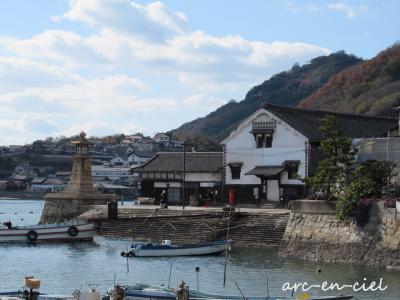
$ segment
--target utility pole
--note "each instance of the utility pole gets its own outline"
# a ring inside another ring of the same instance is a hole
[[[182,208],[184,211],[185,207],[185,189],[186,165],[186,143],[183,143],[183,182],[182,187],[183,185],[182,196]]]

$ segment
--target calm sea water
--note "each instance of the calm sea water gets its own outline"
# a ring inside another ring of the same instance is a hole
[[[0,291],[18,290],[23,284],[23,277],[29,275],[42,279],[41,291],[46,292],[71,294],[76,288],[87,287],[87,283],[98,284],[97,288],[101,293],[113,285],[114,279],[123,284],[145,283],[155,286],[168,285],[169,274],[172,266],[171,286],[176,286],[183,279],[195,290],[197,285],[195,268],[200,266],[199,279],[200,291],[224,294],[240,294],[234,282],[236,281],[245,294],[264,296],[267,292],[267,280],[269,295],[290,295],[290,292],[282,292],[282,285],[286,282],[307,282],[316,284],[325,281],[332,283],[350,284],[363,281],[365,277],[367,281],[383,279],[384,284],[389,287],[383,292],[354,292],[350,289],[344,289],[341,293],[354,295],[359,299],[373,299],[396,300],[400,299],[400,272],[340,264],[323,264],[292,259],[279,258],[276,250],[244,249],[233,249],[230,253],[227,265],[227,280],[225,289],[223,285],[224,256],[187,257],[171,258],[132,258],[128,260],[120,256],[120,252],[128,248],[130,241],[96,237],[94,243],[54,244],[41,244],[37,245],[21,244],[0,244]],[[38,222],[43,205],[43,201],[11,200],[0,200],[0,222],[10,220],[17,224],[34,224]],[[338,291],[326,293],[313,289],[308,293],[327,295],[340,294]],[[316,269],[321,269],[321,273],[317,275]]]

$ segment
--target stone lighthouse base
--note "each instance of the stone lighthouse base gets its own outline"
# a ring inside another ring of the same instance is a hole
[[[40,224],[53,223],[62,223],[67,220],[76,219],[80,215],[91,209],[95,205],[104,205],[113,200],[113,196],[111,195],[98,193],[94,194],[84,195],[78,195],[71,193],[63,192],[61,193],[56,193],[48,194],[44,197],[45,203],[40,220]]]

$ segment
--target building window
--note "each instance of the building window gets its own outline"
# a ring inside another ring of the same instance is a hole
[[[272,146],[272,132],[270,133],[266,133],[265,136],[265,148],[271,148]]]
[[[262,134],[257,134],[256,139],[257,148],[263,148],[264,142],[264,138]]]
[[[288,179],[296,179],[299,177],[298,174],[299,165],[300,161],[296,160],[290,161],[292,160],[288,160],[283,163],[283,167],[284,165],[288,173]]]
[[[256,141],[256,147],[259,148],[270,148],[272,147],[272,143],[273,137],[272,138],[273,133],[272,132],[268,132],[266,133],[259,133],[255,135]]]
[[[270,121],[254,121],[252,124],[252,130],[251,132],[254,136],[256,143],[256,147],[259,148],[268,148],[272,147],[272,144],[273,134],[276,128],[276,121],[272,120]]]
[[[236,179],[240,179],[242,164],[241,162],[237,162],[233,163],[230,163],[229,166],[231,170],[231,177],[233,180]]]
[[[288,179],[297,179],[298,177],[298,165],[290,165],[292,166],[288,166],[287,169],[288,175]]]

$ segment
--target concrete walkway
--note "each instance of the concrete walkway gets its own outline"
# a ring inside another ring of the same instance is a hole
[[[235,212],[258,213],[262,214],[267,213],[276,213],[274,214],[283,213],[289,213],[290,210],[283,208],[249,208],[243,207],[245,208],[235,208]],[[134,205],[130,202],[125,202],[123,206],[120,204],[118,208],[122,210],[142,209],[151,210],[165,210],[156,205]],[[185,206],[184,210],[189,211],[194,211],[215,212],[220,212],[222,209],[222,207],[201,207]],[[172,211],[183,211],[182,206],[169,206],[167,210]]]

